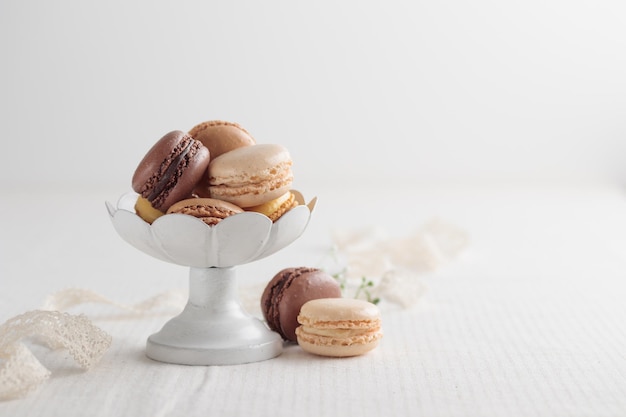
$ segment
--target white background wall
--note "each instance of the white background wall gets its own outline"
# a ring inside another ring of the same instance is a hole
[[[2,136],[1,184],[8,187],[22,181],[47,186],[94,184],[128,187],[136,164],[153,142],[171,129],[187,130],[200,121],[215,119],[238,121],[260,141],[287,145],[294,158],[297,177],[308,182],[341,179],[389,183],[409,179],[416,182],[505,181],[626,181],[626,3],[622,0],[562,0],[324,1],[197,1],[86,1],[0,0],[0,129]]]

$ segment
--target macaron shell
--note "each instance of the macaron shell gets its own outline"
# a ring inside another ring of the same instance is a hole
[[[150,201],[154,208],[163,212],[176,202],[191,196],[193,188],[206,172],[209,162],[210,155],[208,149],[198,141],[194,140],[191,136],[181,131],[172,131],[165,135],[157,141],[140,162],[132,178],[132,186],[135,191]]]
[[[277,198],[289,191],[293,180],[293,174],[291,170],[292,160],[287,149],[280,145],[274,144],[260,144],[258,145],[238,148],[212,159],[208,167],[209,179],[209,191],[211,197],[228,201],[245,208],[260,205]]]
[[[325,328],[347,328],[375,326],[380,320],[380,313],[378,307],[374,304],[363,300],[348,298],[342,298],[341,300],[333,299],[319,299],[303,305],[298,318],[299,322],[304,325]]]
[[[263,181],[273,177],[280,171],[290,167],[292,163],[290,155],[287,149],[280,145],[276,144],[260,144],[253,146],[238,148],[214,158],[211,162],[209,169],[211,181],[211,184],[227,183],[238,184]]]
[[[194,127],[188,132],[193,138],[202,142],[209,149],[212,159],[230,151],[242,147],[254,145],[256,141],[243,127],[236,123],[232,122],[218,120],[202,122]]]

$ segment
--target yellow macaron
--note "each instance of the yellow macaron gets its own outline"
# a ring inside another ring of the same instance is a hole
[[[136,214],[140,216],[144,220],[150,224],[151,224],[158,218],[166,214],[159,210],[155,209],[152,205],[149,200],[143,197],[139,196],[134,207]]]
[[[295,195],[289,191],[277,198],[256,206],[246,208],[246,211],[254,211],[265,215],[275,222],[277,220],[284,214],[292,208],[298,205]]]

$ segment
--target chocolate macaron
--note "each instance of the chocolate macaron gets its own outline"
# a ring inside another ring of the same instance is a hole
[[[297,339],[295,331],[299,325],[297,318],[301,308],[308,301],[321,298],[341,298],[341,290],[337,281],[327,273],[319,269],[307,267],[285,268],[275,275],[267,285],[261,297],[261,308],[265,319],[270,329],[280,334],[284,340],[295,342]]]
[[[209,164],[210,154],[208,149],[199,141],[194,139],[188,134],[181,131],[172,131],[163,136],[147,153],[139,164],[132,178],[132,188],[151,204],[153,208],[165,213],[170,206],[176,202],[190,197],[195,186],[205,173]]]

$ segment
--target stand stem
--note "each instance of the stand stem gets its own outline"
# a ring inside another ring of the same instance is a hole
[[[188,304],[196,308],[205,309],[207,314],[211,315],[230,312],[241,309],[238,299],[237,288],[237,280],[234,267],[226,268],[201,268],[191,267],[189,277],[189,297]]]

